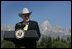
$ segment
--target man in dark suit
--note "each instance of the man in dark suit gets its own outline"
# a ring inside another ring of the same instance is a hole
[[[33,12],[29,12],[27,8],[24,8],[22,13],[19,14],[19,16],[24,20],[20,22],[15,25],[15,30],[19,29],[23,29],[27,31],[28,30],[36,30],[39,37],[39,39],[41,35],[40,32],[39,27],[37,22],[35,21],[30,20],[30,14]],[[38,39],[39,40],[27,39],[25,40],[21,40],[18,44],[17,42],[16,46],[19,47],[23,48],[25,46],[27,48],[36,48],[36,41],[40,40]]]

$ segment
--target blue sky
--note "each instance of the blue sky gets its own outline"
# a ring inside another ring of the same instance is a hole
[[[14,25],[19,22],[23,20],[18,16],[18,13],[21,13],[24,7],[25,9],[25,7],[28,8],[31,12],[32,10],[32,13],[30,17],[31,20],[37,21],[39,25],[41,24],[46,20],[47,20],[52,24],[50,25],[54,26],[58,25],[64,28],[70,28],[71,26],[71,1],[1,1],[1,25]]]

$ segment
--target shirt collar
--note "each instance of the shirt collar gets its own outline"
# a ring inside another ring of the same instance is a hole
[[[24,21],[23,20],[23,24],[26,24]],[[29,22],[27,23],[29,26]]]

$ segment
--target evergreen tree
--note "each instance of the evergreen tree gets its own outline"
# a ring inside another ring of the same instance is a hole
[[[1,44],[1,48],[15,48],[15,44],[14,43],[10,41],[6,41],[4,40]]]

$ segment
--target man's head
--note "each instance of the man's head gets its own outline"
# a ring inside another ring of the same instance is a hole
[[[26,14],[22,15],[22,18],[24,22],[28,22],[30,19],[30,15],[29,14]]]
[[[24,8],[22,13],[19,13],[19,16],[22,17],[22,18],[24,22],[28,22],[30,19],[30,14],[33,12],[28,12],[30,11],[26,8]]]

